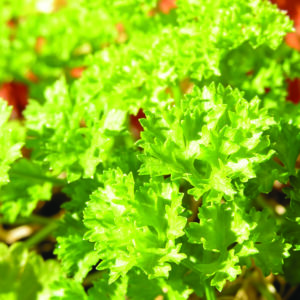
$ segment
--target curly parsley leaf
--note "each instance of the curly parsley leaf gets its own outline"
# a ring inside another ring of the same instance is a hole
[[[121,170],[104,171],[103,178],[104,188],[99,188],[91,197],[84,212],[84,223],[88,230],[84,237],[95,244],[95,248],[102,260],[97,269],[110,269],[110,282],[115,281],[120,275],[124,276],[129,270],[136,266],[143,270],[150,278],[160,276],[167,276],[171,269],[170,262],[178,263],[186,256],[180,252],[180,245],[175,240],[184,234],[183,229],[187,220],[179,214],[182,214],[181,199],[177,185],[159,180],[154,180],[136,189],[132,174],[124,175]]]
[[[239,186],[244,184],[250,179],[255,177],[260,164],[270,159],[274,153],[270,146],[270,141],[266,131],[274,124],[273,118],[268,115],[266,110],[259,108],[259,99],[254,99],[249,102],[243,99],[240,92],[229,87],[225,88],[221,84],[217,87],[213,84],[202,89],[195,88],[193,93],[188,95],[177,104],[156,115],[146,111],[147,118],[141,120],[144,130],[139,144],[144,150],[141,159],[143,163],[139,173],[154,176],[171,174],[173,179],[183,178],[190,182],[194,187],[190,192],[197,198],[205,194],[207,201],[224,198],[230,200],[239,192]]]
[[[118,139],[126,141],[125,125],[126,119],[126,111],[120,110],[110,110],[105,112],[102,106],[97,106],[92,103],[89,104],[84,101],[75,102],[65,80],[62,79],[46,90],[46,102],[42,104],[32,100],[27,107],[24,114],[27,120],[26,124],[30,138],[27,142],[28,147],[33,148],[32,157],[33,160],[53,170],[54,174],[59,175],[65,171],[68,180],[73,181],[82,177],[87,178],[93,177],[96,171],[97,165],[102,162],[106,162],[109,158],[109,154]]]

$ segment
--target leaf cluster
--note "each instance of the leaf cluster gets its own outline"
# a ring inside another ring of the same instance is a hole
[[[283,44],[282,37],[292,29],[291,20],[268,1],[227,0],[209,1],[178,0],[169,14],[159,13],[156,1],[133,0],[123,1],[69,1],[59,7],[43,7],[40,0],[26,1],[0,1],[1,30],[0,45],[3,50],[0,61],[3,80],[18,79],[31,85],[31,98],[24,112],[24,120],[16,121],[9,120],[11,110],[4,101],[0,100],[0,209],[3,222],[13,224],[34,217],[40,202],[49,200],[57,189],[68,196],[68,201],[63,204],[59,221],[53,220],[40,231],[55,228],[57,261],[43,259],[30,249],[32,240],[10,246],[0,245],[0,299],[146,299],[188,299],[190,295],[213,295],[214,289],[221,291],[227,282],[235,280],[245,266],[257,265],[264,274],[294,274],[292,283],[300,281],[299,273],[291,270],[300,250],[299,229],[299,194],[300,184],[297,161],[300,150],[300,129],[299,106],[286,102],[286,79],[299,76],[299,54]],[[287,186],[283,191],[290,202],[280,215],[263,199],[274,187],[275,180]],[[141,110],[145,112],[145,118],[140,120],[143,130],[137,142],[132,132],[131,118]],[[68,71],[77,66],[86,68],[80,79],[71,78]],[[30,70],[40,79],[38,83],[30,83],[27,75]],[[31,153],[26,157],[20,152],[24,145]]]

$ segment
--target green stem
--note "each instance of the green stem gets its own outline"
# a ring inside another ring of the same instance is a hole
[[[17,171],[13,171],[12,169],[11,174],[12,175],[19,176],[25,178],[33,180],[50,182],[58,186],[62,186],[66,185],[66,181],[65,180],[53,177],[41,175],[41,174],[36,175],[34,174],[29,174],[24,171],[25,172]]]
[[[53,222],[53,220],[52,219],[37,215],[30,215],[32,216],[24,217],[19,217],[16,221],[12,222],[7,221],[5,218],[0,216],[0,224],[14,225],[29,224],[37,224],[48,225],[48,224]]]
[[[204,286],[206,300],[216,300],[216,297],[214,289],[207,281],[205,281]],[[201,269],[203,268],[200,268],[187,259],[184,260],[180,263],[189,269],[197,273],[202,273],[206,271]],[[210,265],[208,264],[204,264],[202,265],[206,267]]]
[[[49,223],[53,223],[54,222],[53,219],[38,215],[32,215],[30,216],[25,218],[21,218],[21,220],[25,221],[27,223],[32,223],[48,225]]]
[[[58,221],[54,220],[56,221],[53,221],[40,230],[34,235],[24,242],[25,246],[29,248],[30,248],[34,246],[45,239],[48,236],[53,233],[58,226]]]
[[[182,97],[182,93],[178,82],[178,85],[173,86],[171,89],[173,93],[174,100],[177,106],[178,105],[180,108],[180,101]]]
[[[215,292],[213,286],[212,288],[208,282],[205,282],[204,286],[205,292],[206,300],[216,300],[216,297]]]
[[[190,269],[195,272],[199,273],[199,270],[196,268],[195,268],[194,264],[187,259],[183,260],[181,262],[182,266],[183,264],[186,268]]]

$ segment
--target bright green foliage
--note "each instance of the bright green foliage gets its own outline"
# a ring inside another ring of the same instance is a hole
[[[98,187],[97,180],[85,179],[83,180],[73,182],[65,187],[64,192],[73,200],[63,204],[64,208],[69,211],[62,220],[56,233],[57,244],[57,248],[55,249],[55,253],[61,261],[63,271],[69,276],[73,276],[75,280],[81,282],[86,276],[93,266],[99,262],[98,256],[94,248],[93,244],[82,238],[87,230],[82,221],[84,205],[89,199],[89,195]]]
[[[31,300],[35,299],[40,300],[44,300],[49,299],[50,286],[52,282],[58,278],[59,274],[59,266],[56,261],[49,260],[45,263],[42,258],[34,253],[29,253],[25,246],[21,244],[15,244],[9,248],[5,244],[1,243],[0,248],[0,299],[15,300]]]
[[[87,274],[99,261],[98,255],[94,249],[93,244],[83,239],[83,237],[87,229],[85,227],[79,219],[75,214],[71,215],[66,215],[60,226],[59,230],[57,234],[57,241],[58,245],[55,251],[58,257],[62,262],[62,268],[68,275],[73,276],[75,280],[80,281],[85,278]]]
[[[83,237],[87,229],[84,226],[80,220],[73,215],[66,215],[62,223],[61,223],[59,232],[57,234],[57,241],[58,245],[55,252],[60,260],[62,261],[62,267],[66,274],[73,276],[75,280],[80,281],[85,278],[87,274],[99,261],[98,255],[94,249],[93,244],[83,239]]]
[[[200,220],[200,223],[195,223],[193,222],[189,224],[188,235],[190,242],[202,244],[204,249],[209,251],[222,253],[226,252],[228,247],[236,242],[241,243],[249,239],[249,225],[241,217],[241,212],[233,213],[232,209],[227,205],[223,204],[223,205],[216,206],[200,207],[198,216]]]
[[[159,284],[163,282],[158,279],[148,280],[147,276],[141,271],[139,270],[134,270],[136,271],[131,271],[129,274],[129,280],[128,285],[127,294],[130,299],[137,300],[141,298],[145,299],[146,300],[154,299],[158,296],[160,295],[164,295],[165,297],[165,294],[162,289],[163,289],[164,285],[160,286],[162,285]]]
[[[233,2],[229,0],[206,1],[180,0],[178,2],[179,9],[178,12],[180,24],[186,23],[188,19],[195,30],[200,34],[200,29],[196,30],[196,25],[201,21],[207,29],[206,33],[209,34],[209,40],[220,46],[221,48],[230,46],[235,47],[244,41],[248,40],[253,47],[257,47],[263,43],[269,44],[271,48],[276,48],[279,44],[279,40],[287,29],[291,29],[290,23],[283,14],[279,14],[276,6],[270,4],[269,2],[256,0],[251,2],[247,2],[240,0]],[[193,20],[189,19],[196,14],[198,18]],[[236,24],[235,28],[231,28],[232,24]],[[220,41],[223,44],[219,45]],[[233,34],[228,35],[229,32]]]
[[[9,222],[14,222],[18,216],[29,216],[35,208],[39,200],[50,200],[52,192],[51,191],[53,183],[60,184],[64,182],[52,177],[45,172],[40,167],[25,159],[22,159],[13,164],[9,172],[9,182],[0,189],[0,197],[2,204],[1,211]]]
[[[0,186],[9,181],[8,173],[10,166],[15,160],[21,156],[20,150],[23,144],[23,136],[21,132],[19,132],[20,129],[9,122],[8,120],[10,116],[12,108],[7,106],[6,102],[0,99],[0,143],[1,147],[0,158]]]
[[[54,9],[54,1],[48,1],[32,0],[28,1],[22,0],[20,1],[1,1],[0,7],[3,30],[1,30],[2,54],[0,62],[1,70],[1,78],[11,79],[11,76],[25,79],[29,70],[39,77],[47,80],[56,78],[66,72],[68,68],[81,65],[85,54],[93,52],[103,47],[106,43],[114,41],[117,34],[114,21],[108,12],[103,1],[83,1],[79,0],[73,1],[66,6],[62,5],[61,9],[52,14],[49,13]],[[23,21],[17,22],[13,28],[9,28],[5,23],[11,20],[16,20],[21,17]],[[39,49],[36,51],[38,38],[43,40]],[[10,38],[13,34],[14,39]]]
[[[75,298],[81,300],[94,300],[98,299],[109,300],[117,300],[122,299],[127,296],[130,300],[136,300],[140,299],[147,300],[153,300],[157,297],[163,297],[168,300],[184,300],[191,294],[192,290],[188,288],[186,284],[182,282],[182,276],[187,276],[187,270],[177,269],[176,271],[171,273],[169,279],[156,279],[148,280],[147,276],[143,274],[140,270],[132,270],[125,276],[110,284],[109,283],[109,275],[106,273],[97,273],[101,277],[95,280],[92,287],[88,291],[88,295],[85,294],[81,285],[75,281],[69,280],[59,282],[57,281],[52,284],[52,295],[51,299],[61,299],[70,300]]]
[[[261,64],[256,64],[252,61],[257,61],[257,54],[252,48],[262,47],[270,52],[278,47],[285,32],[291,30],[291,24],[289,20],[267,1],[257,1],[247,2],[243,0],[232,3],[232,1],[177,1],[178,8],[167,17],[160,14],[150,17],[145,14],[140,22],[141,15],[128,20],[125,16],[120,16],[129,37],[129,42],[117,48],[112,46],[98,53],[93,57],[86,61],[90,66],[78,83],[78,94],[89,99],[100,99],[108,105],[127,106],[130,112],[135,113],[139,107],[157,106],[158,102],[169,100],[165,92],[166,88],[171,87],[176,98],[178,83],[186,78],[191,78],[194,82],[217,81],[234,80],[233,85],[240,87],[237,81],[240,77],[233,71],[227,79],[224,67],[228,60],[228,56],[237,48],[249,43],[252,51],[250,56],[246,55],[249,68],[244,70],[244,64],[241,72],[248,72],[255,68],[259,73],[261,67],[266,72]],[[243,85],[244,90],[251,90],[252,97],[258,93],[258,87]],[[268,73],[273,73],[272,66],[268,65]],[[283,77],[294,72],[281,72]],[[285,84],[282,78],[281,90]],[[239,55],[244,55],[244,51],[239,51]],[[279,58],[275,59],[282,59],[282,55],[278,54]],[[240,61],[240,57],[233,62]],[[276,63],[273,57],[272,64]],[[262,60],[268,55],[264,54]],[[264,92],[264,87],[260,87]]]
[[[290,179],[291,187],[285,188],[284,191],[290,200],[290,205],[287,211],[286,216],[287,219],[285,224],[283,224],[281,229],[286,240],[293,245],[293,250],[298,251],[300,250],[300,241],[299,237],[300,229],[300,199],[299,195],[300,189],[300,183],[299,174],[296,176],[291,176]],[[299,254],[292,254],[291,261],[293,261]],[[300,277],[293,278],[293,282],[300,282]]]
[[[0,100],[0,221],[14,225],[39,219],[32,215],[40,201],[50,200],[54,192],[65,193],[69,200],[62,204],[59,221],[52,221],[37,233],[37,238],[57,225],[55,254],[59,263],[52,260],[43,261],[41,257],[25,248],[36,239],[8,247],[0,243],[0,299],[39,299],[92,300],[101,299],[158,300],[186,300],[194,293],[200,297],[213,295],[215,288],[221,291],[228,281],[236,280],[244,266],[249,267],[255,264],[265,274],[285,274],[292,283],[300,282],[299,272],[291,271],[300,251],[300,179],[297,166],[300,149],[300,106],[286,102],[286,79],[300,77],[300,54],[284,45],[282,39],[292,28],[291,20],[266,0],[176,0],[176,7],[167,14],[161,13],[157,0],[97,1],[79,0],[61,2],[61,7],[50,7],[55,1],[29,0],[0,1],[0,79],[22,81],[29,85],[32,98],[24,111],[24,121],[9,121],[11,109]],[[284,191],[290,200],[284,214],[270,208],[262,195],[272,191],[275,180],[288,185]],[[138,141],[138,129],[131,118],[141,110],[147,115],[140,120],[143,130]],[[73,67],[85,67],[80,79],[71,78],[70,72]],[[38,76],[38,83],[29,82],[28,71]],[[20,150],[24,143],[30,154],[22,158]]]
[[[70,183],[64,187],[63,192],[73,201],[69,201],[63,204],[63,207],[70,212],[81,217],[86,203],[89,199],[90,194],[99,187],[99,183],[97,179],[92,179],[88,178],[90,179],[83,179]]]
[[[272,133],[272,138],[276,143],[274,148],[278,154],[278,157],[285,167],[290,174],[295,174],[295,164],[300,151],[300,136],[299,129],[293,125],[284,123],[282,123],[280,127],[278,126]]]
[[[93,193],[84,213],[84,223],[88,229],[84,237],[95,243],[95,248],[103,261],[99,264],[99,269],[110,269],[110,282],[115,281],[120,275],[124,275],[135,266],[140,268],[151,278],[161,276],[167,277],[171,268],[169,262],[179,263],[186,256],[180,253],[180,245],[175,240],[184,234],[183,229],[187,220],[180,216],[183,210],[181,203],[182,195],[178,194],[178,185],[160,180],[147,183],[135,190],[134,180],[132,174],[126,175],[119,170],[105,172],[102,179],[104,186]]]
[[[233,280],[241,271],[237,264],[245,264],[251,267],[251,260],[253,259],[256,265],[260,267],[265,274],[269,274],[271,270],[274,274],[282,272],[281,268],[289,246],[284,244],[284,240],[273,230],[277,227],[274,221],[266,211],[260,212],[253,210],[247,213],[229,204],[224,204],[217,206],[200,207],[199,214],[200,223],[190,223],[187,232],[189,242],[203,245],[204,252],[203,253],[202,262],[200,257],[196,258],[196,263],[195,267],[206,277],[212,277],[211,284],[221,290],[226,280]]]
[[[272,50],[266,45],[262,45],[254,49],[247,43],[245,43],[225,55],[220,64],[221,76],[211,79],[224,85],[230,85],[239,89],[245,92],[244,97],[249,100],[258,95],[262,101],[264,106],[270,108],[278,113],[280,110],[280,115],[285,114],[285,117],[295,122],[297,118],[295,115],[298,107],[286,101],[287,93],[287,83],[285,79],[299,77],[300,71],[299,58],[299,52],[294,51],[285,44],[280,45],[276,50]],[[235,67],[236,62],[239,62],[239,68]]]
[[[208,192],[207,198],[219,200],[223,197],[230,200],[238,193],[241,186],[256,175],[257,170],[260,164],[270,159],[274,153],[270,148],[270,142],[266,132],[275,121],[267,115],[267,111],[259,109],[259,99],[254,99],[248,103],[237,90],[233,90],[229,87],[225,89],[220,85],[216,88],[213,84],[208,87],[204,87],[202,91],[197,89],[191,94],[182,99],[178,106],[169,107],[158,115],[149,112],[146,119],[141,121],[145,130],[142,134],[142,139],[140,145],[145,149],[142,157],[143,163],[140,174],[161,175],[171,174],[173,178],[185,178],[195,187],[190,192],[197,198]]]
[[[27,145],[33,149],[32,159],[53,171],[56,176],[66,171],[69,182],[75,180],[81,177],[93,177],[96,167],[100,162],[104,162],[109,159],[109,154],[113,147],[116,137],[122,138],[125,129],[126,111],[113,109],[108,111],[104,115],[103,108],[84,101],[80,102],[76,102],[72,97],[68,90],[65,80],[60,80],[53,86],[46,90],[46,102],[42,105],[35,101],[31,101],[25,112],[25,116],[27,120],[26,124],[31,138],[28,141]]]
[[[102,278],[94,283],[94,287],[89,290],[89,299],[92,300],[102,299],[105,300],[116,300],[125,298],[127,289],[128,279],[129,278],[125,277],[118,281],[112,284],[108,285],[107,283],[109,278],[108,278],[107,274],[104,274],[103,278]]]
[[[62,281],[57,281],[53,283],[52,288],[51,295],[50,299],[55,300],[63,299],[64,300],[70,300],[75,299],[82,300],[86,300],[88,299],[85,293],[83,288],[80,284],[75,281],[71,280],[64,280]]]
[[[262,270],[265,275],[272,273],[277,274],[282,272],[283,259],[289,255],[288,250],[291,246],[287,243],[286,243],[280,234],[277,234],[278,229],[279,229],[274,220],[266,211],[258,212],[252,209],[248,217],[248,224],[252,224],[252,229],[248,241],[242,245],[240,256],[244,256],[251,255],[255,262]],[[250,266],[251,262],[249,259],[247,265]]]

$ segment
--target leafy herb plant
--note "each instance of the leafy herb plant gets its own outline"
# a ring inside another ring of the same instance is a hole
[[[197,0],[158,1],[154,0],[96,1],[81,0],[71,1],[0,1],[1,81],[18,81],[29,86],[30,99],[20,119],[10,119],[12,108],[4,100],[0,101],[0,222],[12,228],[21,224],[40,225],[29,237],[21,242],[6,239],[0,246],[0,299],[106,299],[119,300],[198,299],[193,297],[205,297],[209,300],[216,299],[226,285],[252,266],[259,268],[264,276],[282,274],[291,285],[300,282],[300,272],[293,267],[298,261],[300,246],[300,178],[297,160],[300,150],[300,106],[287,101],[287,80],[300,76],[300,54],[283,43],[283,36],[292,30],[292,22],[270,2],[262,0]],[[35,250],[49,235],[55,238],[55,259],[44,260]],[[43,217],[41,207],[58,194],[66,198],[55,217]],[[285,203],[269,204],[267,195],[276,189],[286,197]],[[276,296],[262,287],[259,292],[269,299]]]

